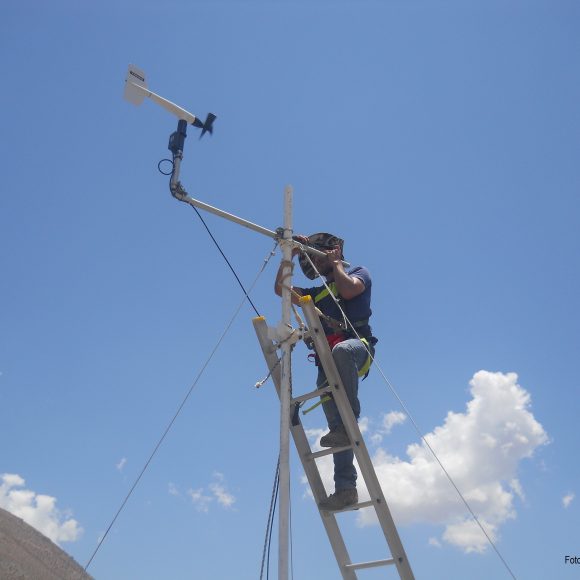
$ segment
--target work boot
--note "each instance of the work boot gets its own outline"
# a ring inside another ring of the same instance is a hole
[[[330,432],[323,436],[320,440],[320,447],[341,447],[350,445],[350,441],[343,425],[338,426],[330,429]]]
[[[358,494],[356,488],[348,488],[346,489],[341,489],[337,490],[326,499],[321,501],[319,505],[320,509],[328,511],[336,511],[352,505],[358,503]]]

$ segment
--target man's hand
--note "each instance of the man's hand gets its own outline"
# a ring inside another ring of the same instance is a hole
[[[332,277],[338,289],[340,296],[346,300],[350,300],[361,294],[365,291],[365,286],[361,279],[355,276],[349,276],[345,270],[343,265],[340,246],[326,252],[327,258],[332,267]]]
[[[307,237],[303,235],[297,235],[293,236],[294,240],[304,245],[308,245],[308,237]],[[299,248],[295,247],[292,250],[292,257],[293,257],[300,253],[301,251]]]
[[[329,261],[331,265],[335,268],[339,265],[342,265],[342,260],[340,247],[337,246],[331,250],[328,250],[325,252]]]

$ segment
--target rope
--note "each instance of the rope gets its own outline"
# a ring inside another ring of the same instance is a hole
[[[154,457],[186,403],[195,387],[221,344],[229,331],[247,299],[249,300],[248,293],[244,290],[244,297],[235,311],[226,327],[195,379],[169,423],[154,448],[144,466],[127,494],[98,544],[84,568],[86,571],[90,565],[128,501]],[[260,270],[251,285],[249,292],[251,292],[265,269],[270,259],[274,254],[274,249],[265,260]]]
[[[417,423],[407,407],[392,384],[386,376],[382,369],[371,353],[369,348],[363,343],[368,354],[393,394],[410,420],[413,426],[420,438],[425,444],[439,465],[449,481],[459,496],[474,520],[477,524],[494,550],[506,569],[514,580],[517,580],[514,574],[508,564],[491,538],[488,534],[469,504],[431,446],[423,435]],[[358,339],[362,339],[346,315],[339,302],[332,292],[310,258],[308,253],[304,253],[314,270],[321,279],[325,287],[329,292],[346,321]]]
[[[291,286],[284,284],[285,280],[293,275],[294,263],[289,260],[282,260],[281,265],[282,267],[286,266],[290,266],[290,271],[280,277],[279,282],[280,280],[280,286],[290,291],[293,297],[297,299],[301,299],[301,295],[292,288]]]

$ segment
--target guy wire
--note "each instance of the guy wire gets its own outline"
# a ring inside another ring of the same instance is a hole
[[[413,426],[420,438],[425,444],[439,465],[475,521],[513,579],[517,580],[515,575],[489,535],[465,498],[433,449],[426,439],[412,415],[392,384],[386,376],[379,364],[375,359],[369,349],[362,340],[360,336],[347,316],[339,302],[314,264],[307,252],[303,252],[317,275],[321,278],[322,282],[342,314],[344,318],[356,336],[362,343],[372,361],[376,366],[384,380],[396,398],[413,425]]]
[[[249,297],[248,293],[252,291],[258,280],[265,269],[269,261],[274,254],[275,247],[265,260],[260,270],[252,283],[248,292],[244,289],[244,297],[235,311],[222,334],[200,370],[193,383],[178,407],[173,417],[170,421],[154,448],[144,466],[124,499],[84,568],[86,572],[125,506],[160,447],[186,403],[195,387],[235,321],[245,302]]]

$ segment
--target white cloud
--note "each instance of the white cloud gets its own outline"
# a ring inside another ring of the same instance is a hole
[[[434,547],[441,548],[442,546],[440,542],[437,538],[431,537],[430,539],[429,537],[428,543],[429,545]]]
[[[407,418],[405,413],[397,411],[391,411],[391,412],[383,414],[380,428],[375,431],[370,437],[371,442],[377,445],[381,443],[385,435],[389,435],[395,426],[404,423]]]
[[[212,500],[211,496],[204,495],[204,491],[202,487],[198,489],[189,489],[187,492],[197,510],[206,513],[209,511],[209,505]]]
[[[500,526],[515,515],[514,497],[524,498],[523,489],[517,477],[518,464],[524,459],[531,457],[538,447],[548,443],[548,437],[542,426],[534,417],[530,410],[530,394],[517,383],[517,374],[478,371],[470,381],[472,397],[463,413],[448,412],[443,424],[424,436],[479,519],[492,540],[497,539]],[[378,448],[372,459],[387,500],[397,524],[426,523],[446,526],[441,539],[468,552],[481,552],[487,548],[488,542],[425,444],[410,444],[407,449],[407,461],[391,455],[383,448]],[[327,489],[332,489],[333,468],[332,461],[322,461],[318,462]],[[358,517],[359,526],[376,523],[376,517],[373,510],[360,510]],[[359,496],[363,500],[369,497],[360,478]],[[387,414],[383,419],[382,430],[388,425]]]
[[[56,543],[77,541],[83,532],[77,521],[61,513],[56,507],[56,498],[21,488],[25,485],[25,480],[16,474],[1,474],[0,479],[0,507],[19,517]]]
[[[319,446],[319,441],[322,436],[327,432],[328,432],[328,429],[316,429],[310,428],[312,429],[305,429],[305,433],[308,438],[315,441],[315,446]]]
[[[168,491],[170,495],[178,497],[181,495],[177,487],[174,483],[169,482],[168,487]]]
[[[116,465],[117,470],[122,471],[127,462],[127,460],[124,456]]]
[[[383,426],[385,434],[389,434],[394,426],[401,424],[407,419],[407,417],[404,412],[393,411],[383,416]]]
[[[197,510],[207,513],[211,503],[215,500],[218,504],[227,509],[231,508],[236,501],[235,496],[228,491],[223,473],[217,472],[213,472],[213,479],[215,480],[208,484],[208,490],[202,487],[197,489],[189,489],[187,493],[191,499]],[[170,483],[169,486],[169,493],[172,495],[180,495],[175,485]]]
[[[212,482],[209,486],[210,491],[212,492],[220,505],[225,508],[230,508],[235,503],[236,499],[232,494],[227,491],[225,484],[225,478],[223,474],[219,472],[214,472],[213,476],[216,481]]]
[[[481,553],[485,552],[489,544],[488,540],[477,523],[473,519],[467,520],[467,519],[458,523],[448,524],[443,535],[444,540],[461,548],[467,553]],[[497,526],[478,518],[487,535],[491,541],[495,543],[497,539],[496,534],[497,530]]]
[[[209,485],[209,490],[213,493],[219,504],[226,508],[230,508],[235,502],[236,498],[226,490],[224,486],[218,483],[213,483]]]
[[[575,494],[573,493],[567,493],[562,499],[562,503],[563,507],[567,509],[572,502],[575,498]]]
[[[383,436],[379,433],[373,433],[372,435],[371,433],[370,439],[373,444],[378,445],[382,442],[383,438]]]
[[[368,417],[361,417],[358,423],[359,428],[360,432],[364,435],[369,429],[370,423]]]
[[[509,486],[520,499],[523,503],[525,500],[525,495],[522,487],[521,484],[518,479],[515,478],[510,481]]]

